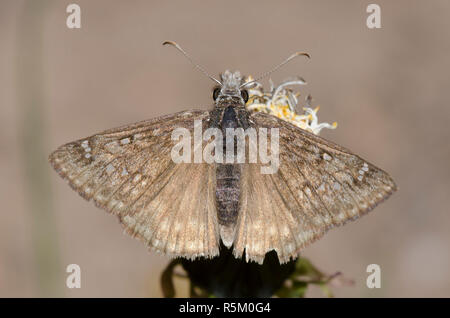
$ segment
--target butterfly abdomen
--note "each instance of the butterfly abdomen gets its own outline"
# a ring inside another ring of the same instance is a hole
[[[240,196],[241,191],[240,187],[241,179],[241,168],[239,164],[231,163],[225,163],[221,164],[218,164],[216,170],[216,202],[218,221],[221,228],[221,236],[222,240],[226,246],[231,246],[234,239],[234,231],[238,216]],[[237,117],[236,112],[233,106],[229,106],[224,108],[220,123],[224,138],[223,144],[224,148],[224,155],[226,152],[227,143],[231,142],[226,140],[226,129],[231,128],[235,129],[240,127],[241,125]],[[233,139],[233,150],[236,151],[236,143]]]
[[[216,175],[216,198],[218,217],[219,224],[227,226],[231,226],[235,224],[237,219],[240,194],[240,169],[239,165],[233,164],[221,164],[217,166]]]

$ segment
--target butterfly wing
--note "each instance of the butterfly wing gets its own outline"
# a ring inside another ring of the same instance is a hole
[[[279,168],[275,174],[261,174],[261,164],[246,164],[242,171],[243,172],[241,201],[233,252],[236,257],[242,257],[244,250],[246,259],[262,263],[265,254],[271,250],[276,250],[281,263],[294,259],[302,249],[322,236],[329,229],[355,219],[368,212],[396,190],[396,185],[388,174],[348,150],[271,115],[263,113],[255,113],[250,116],[256,127],[266,127],[270,137],[270,128],[279,128]]]
[[[49,160],[58,173],[68,181],[69,185],[87,200],[92,200],[100,207],[118,216],[127,233],[140,239],[150,248],[171,256],[180,256],[191,258],[202,256],[211,257],[218,255],[219,239],[214,193],[215,185],[215,166],[210,164],[200,164],[174,163],[171,157],[173,142],[171,136],[173,129],[180,127],[186,128],[192,133],[195,119],[205,123],[209,112],[199,111],[186,111],[106,131],[62,146],[50,155]]]

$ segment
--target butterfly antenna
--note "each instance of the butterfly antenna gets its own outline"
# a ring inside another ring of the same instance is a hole
[[[310,55],[308,53],[304,52],[296,52],[283,61],[283,62],[276,66],[272,69],[264,73],[260,76],[256,78],[256,79],[249,82],[247,82],[241,85],[240,88],[241,88],[247,85],[252,84],[258,81],[274,72],[286,64],[293,59],[299,56],[305,56],[309,58],[310,58]]]
[[[182,53],[195,67],[212,80],[222,86],[222,83],[218,80],[210,75],[205,69],[195,62],[192,59],[176,42],[170,41],[166,41],[162,44],[165,45],[170,45],[174,47]]]

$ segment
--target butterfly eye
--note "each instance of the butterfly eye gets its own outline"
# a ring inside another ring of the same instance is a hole
[[[218,97],[221,90],[218,86],[217,88],[214,89],[213,94],[213,98],[215,101]]]
[[[242,90],[241,92],[241,96],[243,99],[246,104],[249,98],[248,91],[246,90]]]

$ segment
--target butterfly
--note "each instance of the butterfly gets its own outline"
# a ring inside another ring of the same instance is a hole
[[[127,233],[139,239],[152,250],[174,257],[193,259],[201,257],[210,258],[218,256],[221,243],[232,250],[234,257],[261,264],[269,251],[275,251],[281,264],[295,259],[304,248],[324,235],[328,230],[364,215],[396,191],[396,186],[389,174],[346,149],[268,113],[247,111],[245,104],[248,99],[247,84],[239,72],[224,71],[220,81],[210,76],[199,66],[195,65],[218,84],[213,93],[214,107],[210,110],[188,110],[112,129],[63,145],[50,155],[49,161],[60,176],[67,180],[70,186],[87,200],[92,201],[99,207],[117,216]],[[270,139],[273,129],[277,128],[279,144],[279,166],[275,173],[261,174],[262,162],[224,163],[173,162],[171,155],[174,144],[172,133],[178,127],[194,134],[195,122],[201,122],[202,129],[215,128],[225,132],[225,128],[266,128]],[[176,47],[190,59],[175,42],[165,42]],[[283,64],[301,53],[291,56]]]

